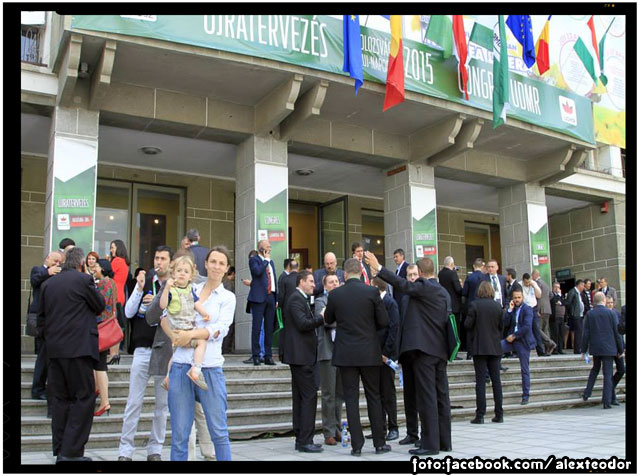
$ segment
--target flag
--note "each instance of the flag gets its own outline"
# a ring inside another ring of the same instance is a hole
[[[538,67],[539,74],[542,75],[550,68],[549,49],[549,28],[551,15],[550,14],[536,43],[535,49],[536,59],[536,63]]]
[[[522,58],[527,67],[530,68],[535,62],[535,47],[533,39],[531,19],[530,15],[509,15],[506,22],[507,25],[512,32],[516,39],[522,46]]]
[[[431,15],[430,21],[426,31],[425,38],[436,44],[443,49],[443,58],[446,59],[452,56],[453,48],[452,24],[448,15]]]
[[[506,114],[509,104],[508,58],[505,23],[503,15],[498,15],[499,30],[498,45],[493,45],[493,80],[494,84],[493,95],[493,129],[506,122]]]
[[[607,35],[610,28],[615,20],[615,17],[614,17],[601,39],[599,43],[599,51],[600,55],[599,62],[601,75],[600,73],[600,79],[606,87],[608,80],[604,73],[604,47],[605,39]]]
[[[574,50],[578,56],[587,71],[593,80],[597,86],[597,78],[594,63],[594,59],[591,53],[581,38],[578,38],[574,45]]]
[[[598,44],[597,44],[595,28],[594,21],[594,16],[592,15],[588,21],[587,24],[589,28],[591,35],[591,43],[597,59],[599,60],[600,55],[598,49]]]
[[[467,46],[462,15],[453,15],[453,33],[456,57],[458,58],[459,72],[462,80],[463,90],[465,94],[465,99],[469,101],[469,97],[467,87],[468,76],[467,67],[468,60],[467,51]]]
[[[490,51],[494,50],[493,49],[493,30],[477,22],[475,22],[470,35],[469,42],[472,42]]]
[[[390,15],[391,39],[390,50],[387,75],[385,99],[383,109],[384,111],[404,101],[405,96],[404,81],[404,72],[402,38],[402,15]]]
[[[355,78],[355,94],[358,95],[358,89],[363,85],[363,73],[362,52],[360,34],[360,30],[359,15],[343,15],[343,30],[344,58],[343,71],[348,72],[350,77]]]

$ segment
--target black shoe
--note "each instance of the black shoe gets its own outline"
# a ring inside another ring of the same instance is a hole
[[[299,445],[298,447],[298,451],[308,453],[318,453],[323,451],[323,449],[321,445],[313,444],[308,444],[304,445]]]
[[[415,449],[409,450],[409,453],[415,455],[435,455],[439,454],[439,450],[429,450],[421,448],[419,448]]]
[[[36,395],[32,395],[32,399],[38,400],[42,400],[46,401],[47,399],[47,398],[46,394],[42,393],[44,394]]]
[[[390,430],[388,434],[387,433],[386,441],[391,441],[395,440],[399,438],[399,434],[398,430]]]
[[[529,400],[527,396],[526,398],[522,398],[521,403],[519,404],[523,405],[527,405],[529,402]]]
[[[582,394],[582,398],[584,402],[585,400],[585,402],[589,400],[588,399],[589,397],[584,394]]]
[[[456,360],[463,360],[460,356],[456,355],[457,356],[453,359]]]
[[[61,455],[57,455],[56,463],[65,462],[73,462],[77,461],[82,462],[90,462],[93,460],[89,457],[82,456],[78,457],[66,457]]]
[[[452,447],[451,446],[443,447],[441,445],[440,450],[441,451],[446,452],[450,452],[452,451]]]
[[[483,424],[484,422],[484,418],[481,416],[477,416],[472,420],[469,422],[472,424]]]
[[[265,361],[264,357],[260,357],[259,361],[261,362],[259,363],[265,363]]]
[[[557,354],[563,355],[565,353],[561,350],[557,351]]]
[[[378,448],[377,446],[375,449],[375,454],[381,454],[392,451],[391,450],[391,446],[386,444]]]
[[[253,365],[255,366],[259,366],[261,363],[260,359],[258,358],[253,358],[252,361],[253,361]]]
[[[120,360],[120,355],[118,354],[114,354],[108,362],[107,360],[107,365],[110,365],[119,364]]]
[[[351,451],[351,455],[354,456],[361,456],[361,449],[352,449]]]
[[[610,404],[603,404],[603,409],[610,409],[612,408]]]
[[[251,357],[247,359],[242,362],[242,363],[247,364],[252,364],[254,361],[252,357]]]
[[[409,435],[407,435],[407,436],[398,442],[401,445],[407,445],[412,444],[418,441],[419,441],[419,439]]]
[[[373,437],[373,435],[371,434],[367,435],[364,437],[367,439],[372,439]]]
[[[613,400],[612,398],[611,405],[615,406],[619,406],[620,404],[617,398],[614,398]]]
[[[497,423],[503,423],[503,417],[501,416],[494,416],[494,418],[492,418],[492,422]]]
[[[268,358],[264,360],[265,365],[275,366],[276,364],[273,360],[272,358]]]

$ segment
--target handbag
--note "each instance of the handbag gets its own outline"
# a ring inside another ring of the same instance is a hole
[[[451,300],[448,292],[446,292],[447,312],[448,317],[446,326],[447,338],[447,347],[448,361],[453,362],[458,353],[460,346],[460,339],[454,314],[452,313]]]
[[[30,294],[29,294],[27,311],[26,318],[26,325],[25,332],[27,336],[37,337],[37,313],[31,312],[29,310],[31,307],[31,301],[32,289],[30,289]]]
[[[115,316],[114,316],[104,320],[98,324],[98,330],[99,352],[102,352],[119,343],[124,337],[122,330]]]
[[[275,335],[280,332],[283,329],[282,310],[280,307],[276,309],[276,317],[277,319],[276,324],[277,328],[274,331],[273,335]]]

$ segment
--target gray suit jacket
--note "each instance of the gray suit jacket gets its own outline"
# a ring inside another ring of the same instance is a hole
[[[615,305],[617,304],[617,293],[616,289],[610,286],[607,287],[607,292],[605,295],[608,297],[612,297]]]
[[[160,322],[163,312],[160,308],[159,304],[166,282],[166,280],[147,310],[145,319],[149,325],[158,325],[152,345],[152,352],[149,367],[149,375],[154,376],[165,376],[167,373],[169,360],[171,359],[173,353],[171,341],[161,327]]]
[[[331,339],[331,330],[336,328],[335,322],[331,325],[327,325],[321,326],[316,329],[318,338],[317,357],[317,361],[331,360],[333,355],[334,342]],[[314,315],[320,318],[322,310],[326,308],[328,296],[326,294],[322,294],[314,299]]]
[[[550,290],[548,286],[544,280],[540,278],[536,282],[540,288],[541,292],[541,297],[537,300],[538,308],[538,313],[543,314],[551,315],[552,311],[550,303],[550,299],[553,295]]]

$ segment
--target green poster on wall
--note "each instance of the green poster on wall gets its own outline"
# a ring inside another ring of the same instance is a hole
[[[547,212],[546,206],[532,204],[528,204],[528,216],[530,240],[531,264],[533,270],[538,270],[543,280],[550,286],[552,282],[551,279],[551,270],[549,254],[549,240],[548,235]]]
[[[258,241],[268,240],[272,246],[271,257],[276,269],[276,280],[281,271],[284,259],[288,257],[288,171],[286,167],[263,164],[258,163],[256,167],[256,177],[260,178],[255,184],[256,228],[256,250]],[[273,346],[277,348],[279,341],[279,333],[274,335]]]
[[[59,242],[65,238],[71,238],[86,254],[93,249],[94,219],[96,179],[97,148],[94,142],[63,137],[56,137],[55,141],[53,173],[54,177],[52,214],[51,221],[51,240],[49,244],[49,249],[57,248]]]
[[[411,186],[411,202],[413,234],[413,240],[414,262],[424,258],[429,258],[433,260],[434,264],[434,269],[438,269],[437,232],[436,209],[436,202],[435,189],[427,188],[423,187]]]

